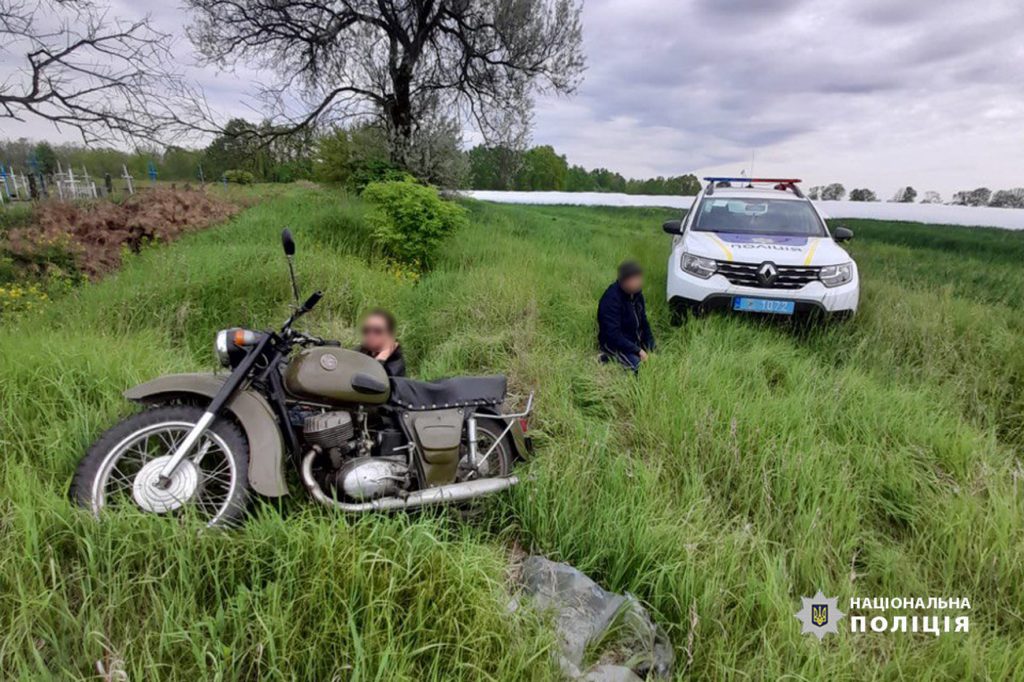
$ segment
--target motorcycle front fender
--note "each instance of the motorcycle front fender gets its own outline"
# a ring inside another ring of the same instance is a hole
[[[284,450],[281,433],[276,417],[266,399],[257,392],[247,389],[239,391],[225,407],[240,423],[249,444],[249,484],[259,494],[270,497],[279,497],[289,494],[284,471]],[[211,399],[215,396],[225,381],[225,377],[207,373],[194,373],[163,376],[128,389],[123,394],[127,400],[144,404],[152,404],[192,397]]]

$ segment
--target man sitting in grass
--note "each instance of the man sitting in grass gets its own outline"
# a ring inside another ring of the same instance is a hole
[[[601,297],[598,308],[598,342],[602,352],[601,361],[606,362],[612,359],[635,371],[654,349],[655,341],[647,318],[644,298],[642,294],[643,280],[643,271],[639,264],[633,261],[626,261],[619,265],[617,281],[611,284]]]

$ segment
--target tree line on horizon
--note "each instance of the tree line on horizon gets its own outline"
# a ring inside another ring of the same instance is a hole
[[[1024,188],[1015,188],[993,191],[985,187],[955,192],[950,202],[944,202],[941,195],[934,191],[925,191],[918,203],[927,204],[943,204],[979,207],[984,206],[1006,208],[1024,208]],[[808,197],[813,200],[840,201],[847,197],[847,191],[841,183],[832,183],[827,185],[812,186],[807,192]],[[909,185],[899,189],[888,201],[892,203],[915,203],[918,197],[918,191]],[[849,191],[848,201],[863,202],[876,202],[880,200],[874,191],[866,188],[857,188]]]
[[[695,175],[687,174],[671,177],[660,176],[646,179],[632,179],[605,168],[587,169],[579,165],[570,165],[565,155],[559,155],[551,145],[535,146],[524,151],[513,150],[507,147],[478,145],[468,151],[469,175],[466,188],[477,190],[522,191],[611,192],[639,195],[693,195],[700,191],[701,183]]]
[[[289,182],[303,179],[342,184],[358,191],[372,180],[405,178],[410,172],[392,161],[386,131],[370,123],[318,133],[308,131],[269,141],[259,136],[260,127],[239,118],[227,123],[225,131],[200,150],[173,146],[161,150],[154,147],[129,151],[71,143],[54,144],[23,139],[0,141],[0,165],[24,172],[53,175],[59,168],[72,167],[77,175],[85,168],[95,179],[107,173],[117,179],[125,169],[136,179],[144,179],[152,165],[160,180],[183,182],[217,182],[225,179],[236,182]],[[694,174],[640,179],[629,178],[606,168],[589,169],[571,163],[548,144],[517,150],[503,146],[478,145],[463,151],[455,128],[447,134],[436,136],[430,147],[430,163],[420,164],[419,180],[442,187],[474,190],[595,192],[653,195],[693,196],[701,190],[701,182]],[[993,190],[984,187],[956,192],[948,203],[954,205],[1024,208],[1024,188]],[[877,194],[869,188],[855,188],[849,191],[840,183],[811,186],[806,193],[813,200],[879,202]],[[921,195],[911,186],[901,188],[887,201],[901,203],[944,204],[941,194],[928,190]]]
[[[358,125],[325,133],[277,138],[269,144],[258,136],[259,127],[237,118],[203,150],[172,146],[165,149],[144,148],[128,151],[70,143],[35,142],[25,139],[0,141],[0,165],[14,168],[17,172],[38,173],[49,176],[70,166],[79,174],[84,168],[94,177],[121,177],[124,168],[137,179],[145,178],[152,164],[160,180],[187,182],[233,180],[240,177],[255,182],[288,182],[304,179],[340,183],[359,190],[372,180],[398,178],[410,172],[392,161],[386,132],[375,125]],[[605,168],[589,169],[570,164],[548,144],[523,150],[479,145],[463,152],[454,133],[431,144],[431,163],[418,166],[417,178],[447,188],[491,190],[611,192],[656,195],[695,195],[701,188],[700,182],[695,175],[633,179]]]

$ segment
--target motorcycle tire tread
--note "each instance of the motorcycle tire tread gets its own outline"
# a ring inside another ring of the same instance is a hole
[[[77,467],[70,489],[70,497],[77,504],[87,509],[92,509],[92,487],[99,468],[111,448],[131,434],[145,427],[171,421],[197,422],[203,413],[203,408],[187,405],[155,406],[125,418],[107,430],[95,441]],[[247,440],[237,424],[221,416],[210,427],[226,444],[235,463],[238,480],[233,497],[229,502],[227,509],[217,523],[218,527],[233,526],[242,521],[246,513],[249,497],[248,471],[249,459],[249,448]]]

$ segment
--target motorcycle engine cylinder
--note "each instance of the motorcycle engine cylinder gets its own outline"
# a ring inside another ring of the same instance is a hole
[[[343,411],[333,411],[309,416],[305,419],[303,426],[303,435],[310,444],[318,445],[326,451],[336,448],[346,450],[354,436],[354,428],[351,413]]]

